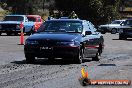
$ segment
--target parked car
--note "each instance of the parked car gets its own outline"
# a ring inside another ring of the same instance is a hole
[[[7,33],[5,34],[10,35],[15,34],[16,35],[21,32],[20,27],[21,23],[24,27],[23,28],[23,32],[29,34],[33,32],[34,30],[34,23],[33,22],[29,22],[26,15],[6,15],[3,21],[0,22],[0,35],[3,33]]]
[[[119,39],[123,40],[122,39],[132,38],[132,19],[128,19],[122,23],[120,28],[119,35]]]
[[[94,27],[86,21],[77,19],[52,19],[54,20],[49,20],[42,24],[41,26],[36,33],[30,36],[30,37],[26,39],[24,47],[24,51],[27,63],[31,63],[35,61],[35,57],[42,58],[47,58],[51,61],[52,61],[56,58],[61,58],[67,60],[72,60],[77,63],[82,63],[82,59],[83,61],[84,57],[91,58],[94,60],[98,61],[100,58],[99,58],[103,50],[104,46],[104,41],[103,36],[93,31]]]
[[[102,33],[103,34],[107,33],[105,32],[111,32],[109,33],[114,34],[118,33],[119,29],[117,28],[119,28],[121,23],[125,21],[126,20],[115,20],[114,22],[113,20],[111,24],[101,25],[98,27],[98,31]]]
[[[42,17],[38,15],[27,15],[27,18],[31,25],[32,23],[33,27],[33,28],[35,32],[36,32],[43,22]]]

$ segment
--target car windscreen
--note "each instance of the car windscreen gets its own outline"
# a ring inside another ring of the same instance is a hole
[[[123,25],[132,25],[132,20],[126,20],[126,21],[121,24]]]
[[[112,21],[111,25],[112,24],[119,24],[123,21]]]
[[[4,21],[23,21],[24,19],[24,17],[20,16],[6,16],[4,19]]]
[[[82,22],[76,21],[48,21],[50,22],[46,22],[42,25],[41,26],[37,32],[62,32],[75,33],[81,33],[83,29]]]
[[[28,21],[33,22],[35,22],[37,20],[33,17],[27,17],[28,19]]]

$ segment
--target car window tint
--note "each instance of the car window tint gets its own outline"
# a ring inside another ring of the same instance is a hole
[[[127,25],[132,25],[132,20],[128,20],[127,23]]]
[[[96,30],[96,29],[93,24],[89,22],[89,25],[92,32],[95,32]]]
[[[28,21],[33,22],[37,21],[36,20],[36,18],[32,17],[27,17],[28,19]]]
[[[24,17],[22,16],[6,16],[4,19],[4,21],[23,21],[24,19]]]
[[[120,24],[122,22],[120,21],[112,21],[111,25],[112,24]]]
[[[81,22],[76,22],[72,21],[74,22],[70,21],[52,21],[50,22],[46,22],[45,28],[43,29],[45,29],[44,32],[82,32],[82,26]]]
[[[90,28],[87,23],[84,22],[84,30],[87,31],[91,31]]]
[[[37,31],[38,32],[43,32],[45,30],[47,23],[43,23],[39,28]]]

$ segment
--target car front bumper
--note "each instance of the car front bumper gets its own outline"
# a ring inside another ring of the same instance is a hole
[[[25,54],[27,54],[28,56],[28,54],[32,55],[36,57],[43,58],[48,58],[52,57],[57,58],[72,58],[77,55],[78,51],[79,51],[79,47],[72,47],[68,46],[64,47],[41,47],[29,46],[25,46],[24,49]]]
[[[0,32],[4,33],[11,32],[15,32],[20,33],[22,31],[20,29],[10,28],[2,28],[4,29],[0,29]]]
[[[124,36],[130,38],[132,38],[132,32],[126,32],[124,33],[120,33]]]

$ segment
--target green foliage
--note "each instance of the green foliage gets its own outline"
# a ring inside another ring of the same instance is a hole
[[[10,14],[12,13],[7,10],[4,11],[0,11],[0,16],[4,16]]]
[[[118,19],[120,16],[118,12],[120,0],[55,0],[56,2],[57,8],[62,11],[68,11],[70,12],[74,10],[77,14],[78,14],[79,18],[89,20],[95,24],[98,25],[104,23],[112,21],[110,20]]]
[[[45,6],[44,6],[46,2],[47,1],[49,0],[7,0],[4,2],[8,4],[7,5],[8,7],[12,7],[12,12],[15,14],[40,14],[38,13],[39,11],[40,10],[45,9]]]
[[[120,0],[55,0],[56,8],[57,9],[62,12],[63,12],[64,17],[65,15],[68,16],[73,10],[77,14],[79,18],[91,21],[92,22],[96,25],[98,25],[104,23],[112,21],[110,20],[118,19],[120,16],[118,12],[119,8]],[[52,11],[54,8],[53,0],[5,0],[5,4],[3,5],[6,6],[6,3],[8,7],[12,7],[12,9],[11,11],[16,14],[40,14],[44,16],[46,13],[43,12],[47,12],[43,9],[48,8],[52,13]],[[47,2],[53,3],[51,4],[47,4]]]

